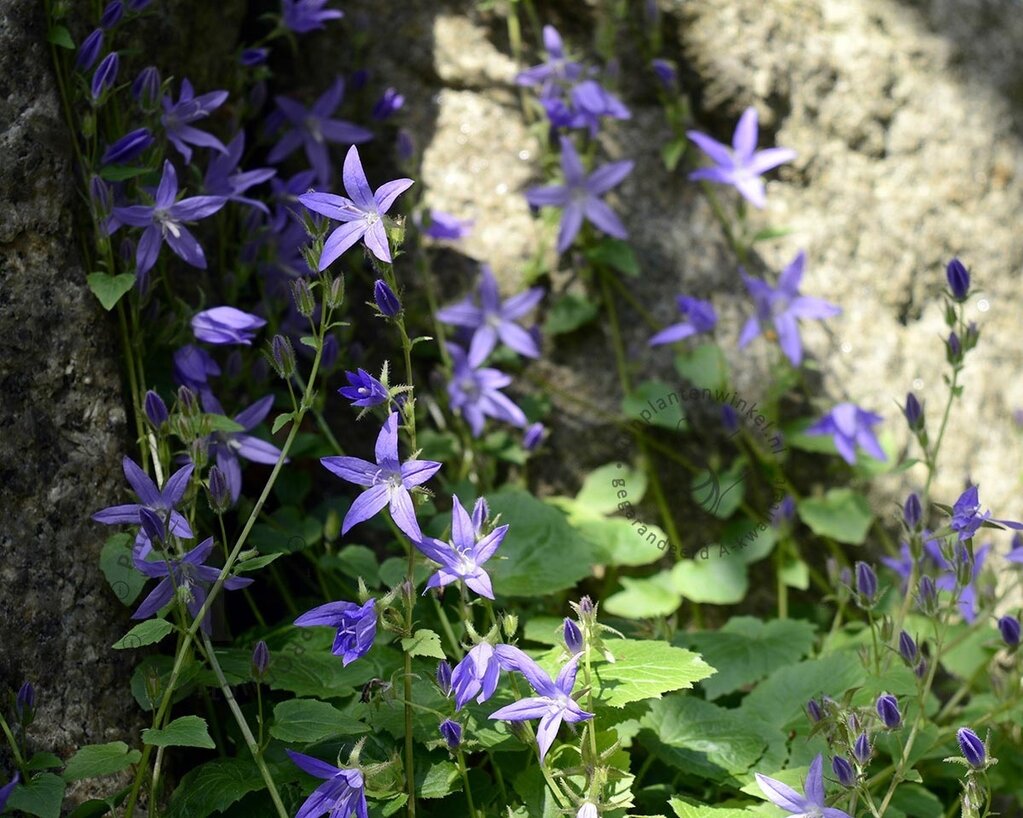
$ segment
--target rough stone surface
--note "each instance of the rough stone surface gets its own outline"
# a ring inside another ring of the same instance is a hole
[[[110,591],[99,569],[99,552],[107,534],[88,519],[90,512],[124,498],[118,463],[125,444],[125,413],[111,323],[87,288],[72,228],[73,183],[68,144],[46,42],[41,6],[33,0],[20,0],[0,6],[0,265],[0,334],[4,348],[0,361],[0,617],[0,698],[27,679],[35,684],[40,713],[32,730],[32,745],[67,757],[78,745],[123,738],[135,707],[125,689],[130,669],[126,656],[108,648],[126,630],[127,612]]]
[[[758,224],[790,227],[790,236],[760,248],[763,263],[778,269],[804,247],[809,259],[805,290],[841,304],[845,314],[825,325],[804,323],[803,339],[824,373],[820,404],[851,398],[886,415],[897,440],[905,439],[896,405],[911,387],[926,398],[932,425],[937,425],[943,400],[940,297],[944,261],[958,253],[984,282],[985,300],[970,305],[985,334],[968,370],[964,400],[954,411],[935,494],[954,498],[967,476],[981,483],[983,500],[1001,514],[1023,514],[1014,481],[1021,448],[1010,415],[1023,401],[1023,385],[1005,376],[1022,361],[1015,325],[1021,304],[1016,281],[1023,259],[1012,218],[1023,203],[1023,185],[1019,176],[1021,99],[1019,38],[1023,24],[1011,5],[992,1],[899,3],[894,0],[803,0],[765,5],[757,0],[665,2],[664,23],[703,128],[726,142],[742,109],[754,104],[762,117],[762,140],[795,148],[800,158],[771,176],[768,210],[751,215]],[[433,63],[419,86],[435,112],[422,133],[422,177],[430,204],[475,220],[475,230],[461,249],[492,264],[506,288],[516,288],[543,232],[522,204],[521,191],[540,180],[537,133],[525,129],[516,91],[509,78],[507,45],[492,17],[447,5],[443,12],[417,23],[434,34]],[[610,127],[603,139],[607,154],[635,159],[636,171],[618,190],[617,204],[639,254],[644,276],[629,284],[634,296],[664,324],[672,320],[674,305],[666,293],[689,292],[714,299],[722,316],[724,344],[732,347],[748,304],[734,261],[706,202],[685,179],[664,173],[658,152],[671,135],[639,77],[622,74],[633,120]],[[615,453],[607,414],[616,412],[621,392],[604,351],[609,350],[606,325],[563,341],[530,373],[554,389],[558,430],[542,472],[556,487]],[[626,344],[637,375],[671,376],[671,353],[645,351],[646,326],[623,306]],[[730,357],[739,388],[753,399],[759,396],[769,352],[763,340]],[[585,7],[566,9],[569,46],[585,53],[593,25]],[[906,489],[907,477],[882,480],[876,491],[879,505]]]

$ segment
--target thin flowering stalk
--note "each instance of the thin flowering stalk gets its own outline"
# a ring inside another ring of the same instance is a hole
[[[217,579],[209,590],[206,600],[183,635],[176,653],[169,681],[153,720],[153,728],[161,727],[168,713],[176,684],[183,668],[188,651],[203,620],[211,609],[214,600],[218,595],[229,576],[275,484],[305,416],[311,408],[312,394],[307,390],[303,395],[288,435],[271,473]],[[143,776],[148,768],[148,761],[152,746],[147,744],[144,748],[127,802],[125,818],[132,818],[137,804]],[[316,351],[309,378],[310,383],[314,382],[321,363],[324,339],[330,310],[325,305],[322,310]]]

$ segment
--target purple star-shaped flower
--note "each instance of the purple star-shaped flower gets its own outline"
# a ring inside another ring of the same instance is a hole
[[[1006,556],[1007,560],[1018,564],[1023,563],[1023,536],[1017,533],[1013,535],[1011,542],[1011,549]]]
[[[540,350],[534,338],[515,321],[533,309],[543,296],[543,288],[533,287],[502,302],[495,277],[489,265],[483,264],[481,270],[479,288],[479,307],[470,296],[459,302],[438,310],[437,317],[440,321],[472,330],[472,338],[469,349],[469,360],[478,364],[485,360],[497,344],[498,339],[507,346],[522,355],[532,358],[540,358]]]
[[[168,138],[187,163],[191,162],[192,152],[190,145],[210,148],[225,154],[227,150],[221,141],[211,134],[193,127],[190,124],[207,117],[228,99],[228,92],[223,90],[215,91],[196,96],[192,85],[188,79],[183,79],[179,99],[174,103],[171,95],[164,96],[162,100],[163,113],[161,120]]]
[[[237,168],[244,152],[245,138],[243,131],[239,131],[237,135],[228,143],[226,153],[211,156],[204,179],[204,189],[208,194],[222,197],[227,200],[234,201],[251,206],[265,213],[269,213],[269,209],[263,202],[243,195],[249,188],[273,178],[276,174],[276,170],[272,168],[259,168],[248,171],[238,171]]]
[[[755,777],[758,785],[768,800],[798,818],[809,818],[813,816],[820,818],[851,818],[847,813],[837,808],[826,806],[823,779],[823,758],[819,753],[810,765],[805,783],[805,797],[778,780],[756,773]]]
[[[360,770],[340,768],[310,756],[290,750],[286,750],[293,763],[305,772],[317,778],[326,780],[306,800],[296,813],[295,818],[319,818],[324,815],[328,815],[332,818],[350,818],[353,814],[358,818],[368,818],[368,809],[364,787],[364,779]]]
[[[351,386],[338,388],[338,393],[343,397],[351,401],[353,406],[368,408],[387,402],[389,395],[388,391],[381,381],[374,377],[360,367],[356,372],[346,372],[345,374]]]
[[[558,31],[552,25],[545,25],[543,29],[543,37],[547,58],[544,63],[522,71],[516,76],[516,84],[528,87],[540,85],[543,89],[542,96],[546,96],[552,92],[560,92],[556,85],[561,82],[574,82],[580,78],[583,72],[582,66],[577,62],[566,58],[562,39]]]
[[[383,219],[398,196],[414,184],[412,179],[402,178],[385,183],[374,192],[369,186],[357,148],[353,145],[347,153],[343,168],[344,187],[350,198],[327,193],[312,192],[298,197],[300,202],[309,210],[342,223],[325,241],[319,262],[319,271],[324,270],[361,238],[376,258],[389,264],[392,260]]]
[[[194,618],[198,615],[206,599],[208,586],[216,582],[222,572],[218,569],[204,564],[209,557],[214,545],[213,537],[209,537],[178,560],[147,561],[137,554],[134,560],[135,567],[149,578],[160,579],[157,585],[134,613],[131,619],[147,619],[155,614],[172,600],[184,587],[189,593],[185,606]],[[222,586],[228,590],[236,590],[252,584],[252,578],[228,577]],[[210,611],[208,610],[201,624],[203,632],[210,633]]]
[[[972,624],[976,619],[979,608],[976,584],[991,546],[986,544],[976,549],[972,557],[965,545],[958,544],[952,562],[946,559],[939,544],[935,539],[925,542],[926,554],[942,571],[934,583],[938,590],[954,593],[960,588],[957,603],[964,620]],[[970,578],[964,583],[960,583],[960,574],[967,574]],[[957,570],[957,563],[965,570]]]
[[[846,402],[837,405],[826,415],[806,430],[807,435],[832,435],[839,454],[850,464],[856,464],[856,450],[857,446],[874,458],[881,461],[888,460],[872,428],[875,425],[883,421],[882,417],[876,414],[862,409],[854,404]]]
[[[177,200],[178,184],[176,170],[170,162],[165,160],[161,180],[157,189],[153,206],[135,205],[124,207],[115,207],[108,225],[108,233],[112,233],[123,224],[145,228],[139,240],[136,253],[137,273],[142,277],[155,265],[161,248],[165,241],[176,255],[190,265],[202,269],[206,269],[206,261],[201,244],[183,223],[201,219],[209,216],[221,209],[227,200],[221,196],[198,196]]]
[[[592,718],[593,714],[582,710],[571,697],[578,669],[579,654],[567,662],[554,680],[521,650],[509,645],[498,645],[495,649],[503,669],[517,671],[525,677],[537,696],[520,700],[491,713],[489,718],[510,721],[540,720],[537,730],[537,742],[541,764],[554,740],[562,722],[577,723]]]
[[[339,10],[324,8],[328,0],[282,0],[281,9],[283,25],[294,33],[302,34],[321,29],[327,21],[341,18],[345,15]]]
[[[594,80],[585,80],[573,88],[571,94],[571,117],[568,125],[574,128],[587,128],[592,139],[599,131],[602,117],[609,117],[622,120],[631,119],[631,112],[619,99]]]
[[[174,508],[181,502],[194,469],[190,463],[169,476],[161,491],[143,469],[126,455],[122,461],[122,468],[127,480],[139,499],[138,503],[111,506],[92,515],[94,521],[108,525],[142,525],[141,513],[144,508],[152,511],[165,523],[169,522],[171,533],[183,538],[192,538],[193,533],[186,518]],[[140,544],[148,544],[148,536],[140,530]]]
[[[189,344],[176,351],[173,356],[173,372],[175,379],[179,384],[187,387],[200,395],[204,395],[210,391],[209,378],[221,375],[221,368],[206,350],[193,344]]]
[[[451,214],[434,209],[429,210],[427,226],[422,227],[424,235],[437,240],[456,240],[466,237],[470,232],[473,221],[460,219]]]
[[[288,97],[279,96],[275,98],[278,107],[292,127],[286,131],[267,156],[267,162],[278,163],[292,153],[299,147],[303,146],[309,162],[321,184],[328,185],[331,179],[331,165],[327,143],[356,144],[366,142],[372,138],[372,132],[347,121],[331,118],[341,104],[345,86],[344,79],[338,76],[332,84],[309,109]]]
[[[214,432],[209,439],[209,454],[216,462],[227,481],[230,491],[232,503],[236,503],[240,495],[242,481],[239,457],[252,462],[274,465],[282,454],[276,446],[247,433],[263,422],[273,405],[274,396],[269,394],[235,415],[234,421],[243,427],[243,432]],[[221,405],[211,393],[207,392],[202,395],[203,408],[211,414],[226,415]]]
[[[757,152],[758,122],[756,109],[749,107],[742,115],[736,127],[731,148],[706,135],[696,131],[688,131],[687,135],[714,163],[714,167],[697,169],[689,174],[690,180],[704,180],[733,186],[745,199],[758,208],[763,208],[766,204],[762,174],[795,158],[796,154],[793,150],[784,148],[772,148]]]
[[[489,699],[495,692],[500,676],[501,666],[493,646],[485,641],[471,648],[452,671],[450,683],[455,695],[456,710],[461,710],[473,697],[481,704]]]
[[[964,491],[953,506],[950,524],[950,528],[958,533],[960,542],[972,538],[983,522],[988,521],[1016,530],[1023,530],[1023,523],[993,518],[990,510],[980,513],[979,486],[973,485]]]
[[[756,337],[773,326],[783,351],[795,367],[802,362],[803,352],[797,319],[823,319],[840,314],[840,308],[819,298],[801,295],[799,289],[805,266],[805,253],[801,250],[795,258],[781,273],[777,287],[773,287],[765,281],[743,274],[744,281],[755,305],[756,314],[748,319],[739,337],[739,347],[743,348]]]
[[[716,313],[711,302],[698,299],[687,296],[678,296],[677,301],[678,308],[685,320],[681,322],[670,326],[654,335],[649,342],[650,346],[657,346],[677,342],[694,335],[712,331],[716,325],[717,319]]]
[[[374,598],[361,605],[345,601],[332,602],[316,607],[297,618],[293,624],[300,627],[324,626],[333,628],[337,631],[332,649],[332,654],[342,657],[344,667],[366,654],[372,646],[375,638],[377,623]]]
[[[448,385],[448,390],[451,409],[460,413],[467,421],[474,437],[479,437],[484,427],[485,417],[491,417],[521,428],[527,426],[527,418],[521,409],[499,390],[511,384],[512,378],[496,369],[474,366],[470,357],[458,346],[449,343],[447,347],[452,360],[452,378]]]
[[[334,456],[321,458],[322,465],[334,474],[351,483],[366,487],[347,512],[342,527],[342,535],[356,524],[369,519],[388,505],[394,523],[414,542],[422,541],[422,537],[409,490],[426,482],[441,468],[442,463],[423,460],[408,460],[401,464],[398,454],[398,414],[391,413],[381,429],[376,442],[375,451],[376,463],[349,456]]]
[[[565,184],[532,188],[526,192],[527,201],[534,207],[554,206],[563,208],[557,248],[562,253],[567,250],[580,230],[584,218],[608,235],[622,239],[627,237],[627,231],[617,215],[599,197],[616,186],[632,171],[634,164],[631,160],[622,160],[602,165],[591,174],[586,174],[581,161],[570,139],[563,136],[561,140],[561,164],[565,179]]]
[[[499,526],[481,539],[478,527],[455,495],[453,499],[451,542],[445,542],[428,536],[415,546],[429,558],[440,565],[440,570],[432,575],[427,583],[427,588],[443,588],[450,583],[462,580],[467,587],[483,597],[494,599],[493,590],[489,576],[481,566],[493,556],[507,533],[508,525]]]

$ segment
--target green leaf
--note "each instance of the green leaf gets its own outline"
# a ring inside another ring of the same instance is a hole
[[[113,811],[112,801],[95,799],[91,799],[82,803],[69,814],[68,818],[99,818]]]
[[[608,266],[630,277],[636,277],[641,273],[638,261],[632,248],[627,242],[617,239],[606,237],[589,249],[586,254],[589,261]]]
[[[544,334],[550,336],[566,334],[574,331],[595,319],[599,311],[597,304],[583,296],[567,294],[556,300],[548,312],[544,326]]]
[[[295,553],[317,544],[323,537],[323,525],[317,517],[307,514],[292,506],[286,506],[273,513],[268,521],[258,523],[253,527],[250,539],[251,544],[263,554],[278,553]]]
[[[48,42],[65,49],[70,50],[75,50],[75,45],[68,29],[64,26],[58,24],[49,29],[47,38]]]
[[[710,403],[725,403],[732,395],[726,394],[730,376],[726,359],[718,346],[713,343],[705,343],[676,355],[674,363],[677,372],[697,389],[710,391],[701,393],[701,400]]]
[[[865,678],[865,672],[855,651],[842,651],[779,668],[757,686],[743,701],[740,709],[755,717],[775,725],[780,729],[805,720],[804,704],[811,698],[822,695],[840,697],[850,688],[861,685]]]
[[[304,743],[313,743],[330,737],[343,736],[352,736],[369,732],[369,728],[361,722],[343,713],[328,703],[311,699],[292,699],[276,705],[274,709],[274,723],[270,730],[271,735],[285,742]]]
[[[275,434],[279,431],[286,425],[293,420],[294,414],[293,412],[279,414],[274,420],[271,429],[271,435]]]
[[[756,818],[764,814],[758,811],[738,808],[722,807],[714,807],[706,805],[696,805],[685,802],[676,796],[669,800],[669,804],[674,811],[677,818]]]
[[[798,502],[797,507],[800,518],[815,533],[846,544],[858,545],[863,543],[869,530],[873,517],[865,497],[849,488],[833,488],[822,497],[813,497],[804,499]]]
[[[778,578],[782,580],[787,586],[803,590],[807,590],[809,586],[809,569],[807,564],[803,560],[789,557],[778,571]]]
[[[685,695],[671,695],[650,705],[650,711],[641,721],[642,726],[651,732],[660,746],[658,755],[677,768],[699,773],[702,767],[705,775],[712,776],[718,771],[734,775],[746,773],[760,758],[768,744],[757,729],[758,722],[749,719],[746,714],[726,709],[694,697]]]
[[[32,778],[29,783],[16,787],[7,802],[7,808],[12,811],[19,810],[39,818],[59,818],[66,785],[63,779],[52,773],[43,773]]]
[[[266,554],[241,561],[236,564],[236,573],[252,572],[262,568],[271,563],[280,557],[283,553],[279,553]]]
[[[59,757],[52,753],[48,752],[36,752],[29,760],[26,765],[26,769],[31,772],[62,767],[64,763]]]
[[[599,467],[588,474],[585,479],[574,501],[590,513],[604,515],[615,513],[623,500],[627,500],[635,504],[639,503],[645,494],[647,486],[647,477],[645,471],[637,470],[624,463],[612,462]]]
[[[642,578],[622,577],[620,581],[624,589],[606,599],[602,608],[613,615],[629,619],[641,619],[667,616],[675,612],[682,603],[682,597],[672,585],[670,578],[663,572],[650,577]]]
[[[160,747],[176,746],[195,747],[209,749],[215,749],[215,743],[209,735],[206,721],[198,716],[190,715],[177,718],[161,729],[143,729],[142,738],[144,744]]]
[[[673,549],[665,532],[656,525],[645,523],[637,519],[627,519],[623,517],[603,518],[571,515],[569,520],[573,526],[594,548],[594,561],[601,564],[620,566],[633,566],[646,565],[656,561]]]
[[[344,668],[340,658],[331,654],[330,649],[334,636],[333,630],[317,629],[303,629],[309,638],[297,635],[278,650],[274,650],[268,677],[271,688],[277,690],[287,690],[299,696],[313,696],[327,698],[349,695],[374,678],[387,678],[401,666],[401,654],[394,649],[376,646],[369,654]],[[313,634],[314,630],[323,634]]]
[[[740,602],[745,596],[748,589],[748,580],[746,562],[733,557],[717,558],[711,545],[709,558],[687,559],[678,562],[672,569],[670,575],[673,588],[685,598],[694,602],[724,605]]]
[[[593,698],[599,705],[620,707],[631,702],[660,698],[663,693],[675,690],[691,688],[694,683],[710,676],[714,671],[699,655],[658,640],[631,640],[614,639],[605,641],[604,645],[614,658],[615,662],[599,661],[593,665]]]
[[[412,656],[418,656],[431,657],[439,659],[446,659],[439,634],[429,629],[417,629],[412,637],[400,639],[404,651]]]
[[[216,812],[221,812],[247,794],[264,788],[265,784],[255,764],[247,758],[229,758],[208,762],[188,772],[180,781],[175,789],[164,818],[203,818]]]
[[[459,789],[461,785],[458,767],[450,761],[439,761],[431,764],[416,777],[417,790],[420,797],[429,799],[442,798]]]
[[[62,777],[69,782],[81,779],[105,776],[118,772],[138,762],[141,757],[140,751],[132,749],[124,742],[118,741],[105,744],[85,746],[79,749],[68,761]]]
[[[627,396],[623,399],[622,412],[626,417],[640,421],[645,424],[681,432],[687,428],[684,410],[681,403],[685,390],[678,390],[661,380],[649,380],[641,383]]]
[[[123,605],[130,605],[137,599],[147,580],[134,566],[130,544],[134,541],[130,534],[120,533],[108,538],[100,553],[100,567],[112,590]]]
[[[664,145],[661,149],[662,160],[667,171],[674,171],[685,152],[688,144],[684,138],[679,137]]]
[[[568,522],[563,514],[520,489],[506,488],[488,498],[492,514],[501,514],[502,522],[511,525],[497,556],[505,558],[488,562],[495,590],[499,594],[513,596],[543,596],[575,586],[578,581],[589,574],[593,556],[591,547]]]
[[[318,342],[315,336],[304,336],[299,339],[301,344],[306,346],[315,350],[318,349]]]
[[[246,431],[245,427],[231,418],[220,414],[204,414],[202,417],[203,422],[209,425],[209,428],[214,431],[228,433],[237,433]]]
[[[174,628],[170,622],[162,619],[150,619],[135,626],[111,647],[118,650],[129,649],[134,649],[144,646],[157,643],[170,633]]]
[[[771,240],[789,235],[792,231],[792,228],[783,227],[777,228],[768,227],[760,230],[751,237],[751,244]]]
[[[679,635],[674,641],[698,651],[718,672],[703,683],[708,699],[714,699],[764,678],[777,669],[797,662],[809,653],[813,646],[815,629],[810,622],[790,619],[764,622],[756,617],[734,617],[718,630]]]
[[[101,178],[107,181],[116,182],[123,181],[143,175],[150,172],[153,168],[145,167],[114,165],[109,165],[102,168],[99,173]]]
[[[944,806],[940,799],[934,794],[922,786],[915,784],[908,784],[904,783],[896,789],[890,804],[910,818],[930,818],[934,816],[943,814]]]
[[[694,475],[690,482],[691,497],[703,510],[719,519],[725,520],[731,517],[742,503],[745,495],[745,477],[749,467],[743,457],[737,457],[726,470],[711,468],[702,470]]]
[[[126,293],[131,290],[135,282],[134,274],[124,273],[113,276],[103,272],[95,272],[87,275],[87,283],[89,288],[98,299],[105,310],[110,311]]]

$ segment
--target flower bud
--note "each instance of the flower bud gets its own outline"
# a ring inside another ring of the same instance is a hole
[[[26,681],[21,687],[18,692],[15,701],[15,711],[18,718],[22,725],[26,726],[31,723],[34,718],[35,710],[35,695],[33,685]]]
[[[381,314],[388,317],[394,317],[401,311],[401,305],[397,297],[391,288],[382,280],[377,280],[374,285],[374,298],[377,306]]]
[[[269,54],[269,49],[260,47],[258,48],[247,48],[242,51],[239,60],[240,64],[244,67],[256,67],[264,64]]]
[[[105,151],[100,160],[102,165],[117,164],[128,162],[142,154],[154,141],[154,137],[148,128],[139,128],[129,133],[112,143]]]
[[[452,668],[447,661],[442,661],[438,663],[436,674],[436,681],[442,693],[446,696],[450,695],[451,689]]]
[[[541,422],[537,422],[527,427],[523,435],[522,446],[526,451],[533,451],[541,444],[547,430]]]
[[[852,750],[853,755],[856,760],[861,766],[868,763],[872,754],[872,750],[870,742],[865,732],[861,732],[855,741]]]
[[[101,16],[99,24],[103,29],[108,29],[114,26],[120,21],[123,16],[124,9],[122,0],[112,0],[106,6]]]
[[[257,681],[261,681],[265,676],[268,670],[270,662],[270,652],[266,643],[264,640],[259,640],[254,648],[251,661],[251,669],[253,678]]]
[[[973,579],[974,567],[974,560],[969,550],[965,544],[961,542],[957,544],[953,561],[957,587],[964,588],[968,586]]]
[[[130,89],[132,96],[140,105],[144,111],[155,109],[161,98],[161,76],[159,70],[154,66],[148,66],[141,71],[133,82]]]
[[[326,293],[325,300],[328,307],[334,310],[338,309],[344,304],[345,288],[345,282],[343,274],[339,274],[337,278],[333,279],[326,288]]]
[[[191,412],[198,408],[197,398],[195,392],[187,386],[182,386],[178,388],[177,396],[179,404],[183,412]]]
[[[903,510],[903,517],[907,527],[912,531],[918,531],[922,516],[922,506],[919,496],[915,493],[911,493],[906,499]]]
[[[307,317],[312,316],[316,308],[316,301],[308,282],[303,278],[297,278],[291,284],[292,294],[298,311],[302,316]]]
[[[398,132],[396,140],[396,152],[399,162],[404,163],[411,161],[415,154],[416,149],[414,139],[411,133],[406,129],[402,128]]]
[[[918,649],[914,639],[904,630],[899,633],[898,646],[900,655],[908,665],[912,666],[915,662],[918,654]]]
[[[837,779],[842,786],[848,788],[854,787],[856,783],[856,776],[852,766],[847,759],[841,756],[835,756],[832,761],[832,769]]]
[[[1019,645],[1021,636],[1021,625],[1019,620],[1015,616],[1007,615],[999,619],[997,624],[1004,642],[1011,647],[1015,647]]]
[[[447,745],[451,751],[457,750],[461,743],[462,735],[462,728],[460,724],[450,719],[446,719],[441,724],[439,730]]]
[[[208,480],[208,486],[209,502],[212,510],[217,514],[222,514],[228,510],[232,503],[231,489],[225,474],[217,465],[213,465],[209,471]]]
[[[814,723],[820,722],[823,717],[823,713],[819,703],[815,698],[808,701],[806,708],[809,719]]]
[[[895,729],[901,725],[901,715],[896,698],[889,693],[883,693],[878,698],[876,702],[876,710],[882,721],[888,729]]]
[[[294,349],[290,340],[286,337],[278,334],[273,337],[271,344],[271,351],[274,368],[282,379],[288,380],[294,375],[296,368],[296,359]]]
[[[720,409],[721,422],[729,437],[734,436],[739,430],[740,424],[738,415],[733,407],[729,404],[723,404]]]
[[[564,631],[564,639],[569,652],[574,655],[580,652],[583,647],[583,636],[576,622],[570,618],[565,618],[563,627]]]
[[[962,347],[956,332],[951,332],[946,342],[946,356],[949,363],[954,365],[960,363],[962,359]]]
[[[501,615],[501,627],[506,639],[513,639],[518,629],[518,618],[516,614],[506,612]]]
[[[677,72],[673,64],[666,60],[662,59],[654,59],[651,63],[651,67],[662,86],[667,92],[672,93],[677,91]]]
[[[118,52],[110,52],[100,63],[93,76],[90,88],[92,99],[97,101],[107,89],[113,86],[116,81],[120,65]]]
[[[979,342],[980,332],[976,323],[971,321],[967,327],[964,339],[964,350],[967,351],[971,350],[976,347],[977,343]]]
[[[921,658],[920,662],[916,665],[914,669],[914,673],[918,679],[923,679],[927,674],[928,669],[928,665],[926,660]]]
[[[937,611],[938,599],[937,589],[933,579],[928,576],[924,576],[919,580],[917,599],[917,603],[922,612],[928,615],[932,615]]]
[[[477,534],[481,532],[485,523],[489,520],[490,514],[489,506],[485,498],[479,497],[474,504],[471,517],[474,528]]]
[[[387,88],[374,105],[371,111],[371,117],[378,121],[383,121],[389,118],[404,106],[405,97],[393,88]]]
[[[970,276],[964,265],[960,262],[958,258],[953,258],[948,264],[946,270],[946,276],[952,296],[957,302],[963,302],[967,299],[970,283]]]
[[[906,402],[903,412],[910,430],[915,432],[920,430],[924,427],[925,421],[922,405],[914,394],[912,392],[907,393]]]
[[[102,28],[97,28],[88,35],[79,47],[75,65],[80,70],[84,72],[90,69],[97,59],[102,48],[104,33]]]
[[[860,601],[860,606],[871,606],[876,599],[878,589],[876,573],[870,565],[862,561],[858,561],[855,566],[856,578],[856,588]]]
[[[160,427],[169,419],[169,414],[165,403],[158,393],[150,389],[146,394],[144,400],[144,410],[147,417],[151,424],[156,428]]]
[[[591,598],[587,595],[581,598],[578,604],[580,613],[586,615],[590,615],[595,611]]]
[[[165,539],[166,531],[164,521],[156,512],[151,509],[143,506],[139,511],[141,527],[150,541],[161,542]]]
[[[89,193],[93,211],[97,219],[101,219],[109,213],[112,205],[112,197],[109,185],[97,175],[93,175],[90,179],[89,184]]]
[[[961,750],[964,757],[971,766],[978,769],[985,766],[986,756],[986,749],[983,742],[974,731],[967,727],[962,727],[957,732],[957,739]]]

